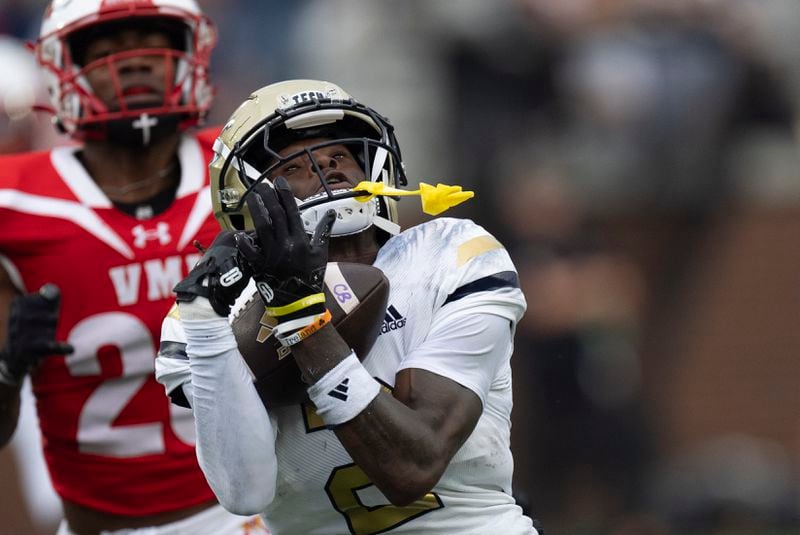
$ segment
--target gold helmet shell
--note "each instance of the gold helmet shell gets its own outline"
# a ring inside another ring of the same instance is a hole
[[[393,187],[406,186],[406,180],[399,148],[390,122],[372,109],[357,102],[338,85],[326,81],[306,80],[290,80],[269,85],[254,92],[232,114],[214,145],[214,157],[210,165],[213,213],[222,227],[228,229],[253,229],[253,222],[244,199],[256,184],[263,181],[270,185],[270,171],[297,155],[282,156],[277,153],[289,140],[307,137],[322,137],[354,147],[361,152],[358,158],[364,167],[366,180],[383,183]],[[383,197],[364,203],[355,200],[356,193],[351,190],[337,190],[297,201],[305,226],[310,232],[321,213],[332,208],[338,212],[332,236],[354,234],[374,225],[392,234],[399,232],[395,200]]]

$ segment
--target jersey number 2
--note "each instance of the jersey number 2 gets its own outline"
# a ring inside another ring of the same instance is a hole
[[[332,472],[325,489],[336,510],[343,514],[352,533],[356,535],[372,535],[385,532],[424,514],[443,507],[441,500],[435,493],[429,493],[420,499],[404,507],[399,507],[387,504],[383,505],[371,506],[364,505],[359,498],[357,492],[373,485],[366,474],[356,464],[350,464],[337,467]]]
[[[112,312],[91,316],[78,323],[69,334],[68,340],[75,348],[75,352],[65,358],[71,375],[75,377],[100,375],[101,367],[97,352],[103,346],[114,346],[119,350],[122,367],[121,376],[108,379],[95,389],[81,409],[78,423],[77,440],[80,451],[84,453],[121,458],[159,454],[165,451],[164,431],[162,422],[157,422],[122,425],[113,425],[114,421],[140,390],[154,371],[155,345],[147,327],[139,318],[128,313]],[[194,443],[194,427],[188,410],[169,403],[172,429],[180,440],[190,445]]]
[[[351,533],[355,535],[373,535],[389,531],[424,514],[443,507],[443,503],[436,493],[431,492],[409,505],[400,507],[389,504],[365,505],[358,494],[375,485],[357,464],[352,463],[334,468],[325,487],[326,492],[335,509],[344,516]],[[312,404],[304,404],[303,409],[307,432],[317,431],[325,429],[325,424],[317,414]]]

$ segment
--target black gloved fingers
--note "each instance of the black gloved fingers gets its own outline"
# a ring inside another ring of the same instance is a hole
[[[236,244],[240,255],[249,266],[252,272],[256,275],[260,275],[263,270],[264,256],[264,249],[259,246],[251,235],[244,232],[239,232],[236,237]]]
[[[247,196],[245,200],[253,221],[256,237],[262,245],[270,239],[272,222],[264,204],[262,197],[262,193],[263,184],[257,184],[251,194]]]
[[[70,354],[74,353],[74,347],[72,344],[65,342],[60,342],[56,341],[51,347],[51,353],[55,354],[64,355]]]
[[[277,197],[286,217],[288,233],[296,239],[305,234],[305,232],[296,199],[287,180],[283,176],[279,176],[274,182]]]
[[[64,355],[74,353],[74,348],[70,343],[51,340],[49,341],[39,341],[31,343],[28,349],[31,353],[39,355],[49,355],[53,354]]]
[[[12,300],[9,312],[7,336],[4,347],[0,349],[0,381],[8,384],[17,385],[28,371],[37,365],[42,358],[52,354],[66,354],[73,350],[69,344],[55,340],[60,300],[60,290],[53,284],[46,284],[38,292],[15,296]]]
[[[279,219],[284,215],[282,210],[280,210],[274,190],[266,184],[260,183],[254,188],[253,192],[247,198],[247,203],[254,225],[260,247],[266,250],[275,250],[274,243],[281,243],[278,234],[278,230],[281,226]]]
[[[61,297],[60,290],[56,284],[50,283],[46,283],[40,288],[38,292],[41,297],[46,301],[51,303],[55,303],[56,309],[60,301]]]
[[[60,304],[60,293],[56,285],[50,284],[46,284],[39,292],[14,296],[12,300],[11,305],[9,322],[13,324],[22,323],[45,326],[53,324],[54,326],[57,321]]]
[[[185,278],[176,285],[173,289],[177,296],[177,302],[191,302],[198,296],[208,298],[215,312],[222,316],[227,316],[231,306],[247,284],[251,275],[251,270],[245,259],[240,260],[240,253],[237,247],[237,236],[238,232],[223,230],[217,236],[202,258]]]
[[[52,283],[47,283],[40,288],[37,292],[28,294],[19,295],[15,297],[19,304],[22,310],[33,315],[51,312],[57,313],[60,305],[61,297],[59,287]]]
[[[226,295],[229,301],[228,305],[232,305],[234,300],[237,298],[241,290],[231,293],[234,287],[243,289],[246,285],[252,271],[246,263],[242,264],[239,260],[239,252],[234,248],[230,255],[223,259],[219,266],[218,272],[213,277],[213,285],[219,287]]]
[[[209,298],[209,290],[205,280],[209,272],[209,264],[213,263],[215,259],[204,259],[193,268],[189,275],[179,282],[172,290],[176,295],[177,302],[192,302],[197,296]]]
[[[272,234],[275,241],[280,244],[288,244],[290,236],[289,225],[287,214],[283,206],[278,193],[274,187],[268,187],[264,184],[265,190],[265,194],[262,199],[272,221]]]
[[[211,245],[204,251],[208,251],[216,246],[218,247],[222,246],[235,247],[236,243],[235,238],[236,231],[228,230],[221,230],[214,239]]]
[[[330,208],[323,216],[317,224],[313,235],[310,242],[312,248],[323,248],[327,255],[327,250],[332,229],[332,227],[336,219],[336,211]]]

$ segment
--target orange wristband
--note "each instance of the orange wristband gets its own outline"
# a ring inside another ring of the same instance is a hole
[[[276,334],[276,337],[282,346],[286,347],[294,345],[302,341],[321,329],[325,325],[331,321],[332,316],[329,310],[326,311],[318,316],[308,325],[293,333],[288,335]]]

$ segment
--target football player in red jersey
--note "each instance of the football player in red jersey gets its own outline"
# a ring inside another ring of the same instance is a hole
[[[207,169],[217,129],[187,132],[204,118],[214,95],[208,80],[208,62],[216,37],[215,27],[192,0],[54,0],[46,11],[35,51],[47,81],[57,125],[78,142],[75,146],[4,157],[0,163],[0,291],[0,439],[4,445],[13,434],[19,411],[19,385],[28,372],[31,376],[49,472],[65,511],[59,534],[88,534],[145,529],[148,534],[185,533],[257,533],[259,521],[232,515],[218,506],[197,464],[191,413],[171,406],[153,375],[161,321],[172,303],[172,287],[186,275],[199,256],[192,242],[210,243],[220,228],[212,216]]]
[[[23,385],[21,393],[22,404],[27,406],[21,411],[18,424],[9,448],[0,450],[0,478],[7,482],[4,489],[4,500],[0,507],[0,515],[4,520],[4,529],[11,533],[53,533],[62,516],[60,502],[53,491],[42,454],[41,439],[29,382]],[[41,73],[33,55],[23,42],[9,36],[0,36],[0,73],[14,73],[13,77],[0,77],[0,154],[5,154],[51,148],[68,140],[59,136],[46,115],[34,113],[35,105],[44,103],[47,98]],[[15,480],[18,484],[19,489],[13,489]]]

